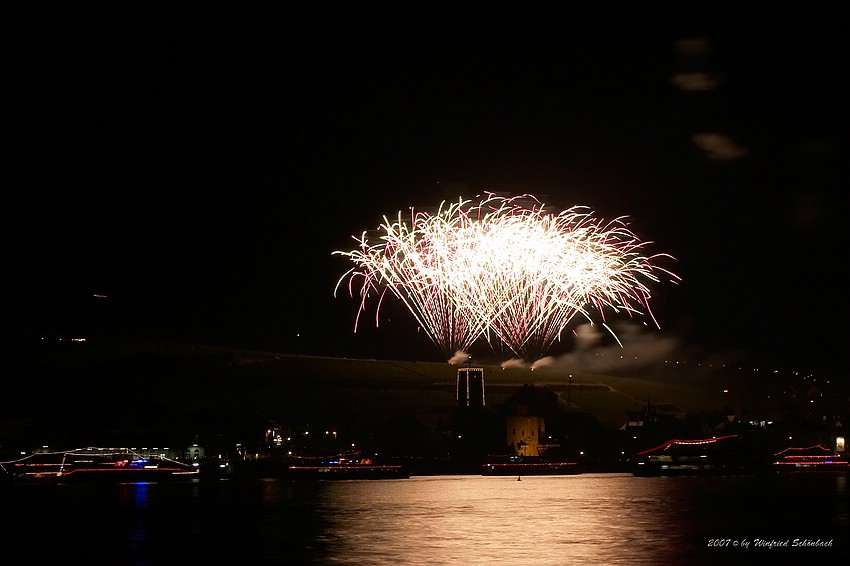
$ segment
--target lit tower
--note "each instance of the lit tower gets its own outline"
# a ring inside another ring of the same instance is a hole
[[[464,408],[479,407],[485,406],[484,383],[484,367],[465,367],[458,369],[457,376],[457,401],[458,407]]]

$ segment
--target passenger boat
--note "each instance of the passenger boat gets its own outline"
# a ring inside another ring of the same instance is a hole
[[[84,448],[71,450],[50,452],[36,452],[15,460],[0,462],[0,471],[7,481],[27,483],[75,483],[98,482],[125,483],[130,482],[155,482],[194,479],[199,476],[201,470],[188,464],[159,455],[143,455],[127,448]]]
[[[309,466],[299,465],[288,466],[288,477],[293,479],[330,480],[344,480],[365,479],[369,480],[382,479],[408,479],[412,474],[405,466],[395,465],[335,464]]]
[[[407,479],[412,475],[408,466],[394,464],[385,464],[377,462],[374,459],[353,454],[321,457],[294,456],[287,468],[287,476],[292,479],[335,480],[360,479]]]
[[[406,479],[411,476],[411,469],[408,465],[378,462],[373,459],[353,454],[317,456],[289,455],[283,458],[265,457],[239,462],[234,466],[234,477],[268,477],[298,480],[347,480]]]
[[[482,465],[482,476],[514,476],[551,475],[575,475],[581,473],[581,469],[576,462],[552,461],[539,457],[511,455],[490,457]]]
[[[759,467],[746,453],[737,434],[724,436],[696,439],[672,439],[653,448],[637,453],[632,471],[634,476],[673,476],[696,475],[723,475],[759,472]]]
[[[850,469],[850,463],[843,454],[838,454],[821,445],[815,445],[806,447],[790,447],[776,453],[772,465],[773,470],[779,473],[808,472],[842,472],[847,473]]]

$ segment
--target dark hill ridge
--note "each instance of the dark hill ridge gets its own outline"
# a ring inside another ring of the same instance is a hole
[[[185,425],[193,420],[227,422],[258,414],[286,421],[370,419],[402,413],[412,414],[428,425],[447,417],[454,411],[457,366],[441,363],[394,360],[370,360],[321,357],[182,344],[142,343],[102,345],[87,342],[48,345],[14,361],[14,396],[5,397],[5,414],[26,419],[60,418],[73,419],[85,415],[108,426],[120,420],[129,426],[144,421],[164,427]],[[486,403],[496,408],[524,384],[549,387],[558,394],[561,404],[570,401],[570,410],[590,413],[606,427],[617,428],[627,420],[627,414],[648,402],[667,403],[674,412],[711,411],[734,404],[719,386],[709,387],[688,383],[686,377],[676,382],[666,379],[574,373],[571,385],[566,374],[545,367],[538,369],[484,365]]]

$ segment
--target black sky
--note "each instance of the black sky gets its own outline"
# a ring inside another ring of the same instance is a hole
[[[846,375],[847,89],[842,78],[847,52],[839,17],[826,8],[757,14],[717,9],[685,13],[660,7],[623,13],[531,10],[496,12],[482,4],[450,9],[372,3],[352,8],[202,9],[192,12],[22,14],[15,24],[7,112],[12,142],[4,240],[7,286],[4,328],[14,334],[130,333],[193,342],[328,355],[438,360],[440,355],[403,309],[388,305],[382,328],[353,333],[356,302],[332,295],[337,279],[350,267],[332,251],[354,247],[352,236],[377,226],[383,215],[489,191],[534,194],[556,209],[585,204],[607,218],[627,215],[636,234],[676,257],[680,286],[660,285],[651,304],[663,328],[640,340],[675,339],[674,356],[747,354],[746,361]]]

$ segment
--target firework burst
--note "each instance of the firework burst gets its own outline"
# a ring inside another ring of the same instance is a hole
[[[594,218],[587,207],[574,207],[557,214],[549,212],[533,195],[509,198],[487,194],[476,203],[462,199],[450,205],[443,203],[434,214],[411,209],[409,219],[403,219],[401,212],[393,222],[386,217],[375,233],[363,232],[355,250],[332,252],[346,257],[356,265],[340,278],[334,293],[347,278],[350,296],[359,295],[361,302],[355,322],[355,331],[371,297],[377,296],[376,326],[381,303],[388,292],[400,299],[447,358],[459,350],[466,351],[476,340],[497,338],[521,358],[531,362],[543,356],[577,315],[593,322],[595,315],[605,324],[606,312],[648,316],[658,325],[649,308],[650,284],[659,282],[662,277],[677,281],[679,277],[654,263],[668,254],[643,255],[645,245],[631,232],[623,218],[607,222]]]

